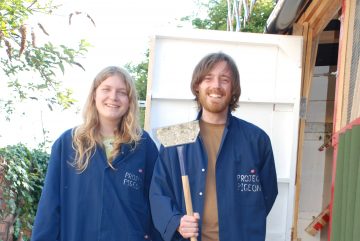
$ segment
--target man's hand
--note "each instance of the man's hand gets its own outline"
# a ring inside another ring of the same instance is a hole
[[[197,232],[199,231],[198,224],[200,218],[199,213],[194,213],[193,216],[185,215],[181,218],[180,223],[180,225],[177,230],[184,238],[198,237],[199,233]]]

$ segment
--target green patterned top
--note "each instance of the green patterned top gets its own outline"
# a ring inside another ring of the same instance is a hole
[[[107,158],[109,158],[112,151],[114,147],[113,148],[114,137],[105,137],[103,138],[103,142],[105,149]]]

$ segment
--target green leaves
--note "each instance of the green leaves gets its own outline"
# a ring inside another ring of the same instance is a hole
[[[147,82],[148,75],[149,55],[149,49],[148,49],[145,54],[145,59],[140,62],[141,63],[135,64],[129,63],[125,64],[125,67],[133,77],[135,81],[135,85],[138,95],[138,99],[141,100],[146,100]],[[144,108],[140,108],[140,123],[142,127],[144,126],[145,114],[145,110]]]
[[[40,196],[46,172],[49,155],[41,149],[30,150],[22,144],[10,146],[0,149],[0,188],[3,192],[2,199],[0,195],[0,203],[4,202],[5,206],[0,211],[0,219],[2,220],[10,214],[14,215],[15,219],[14,228],[14,240],[16,240],[21,232],[31,230]],[[26,240],[30,239],[25,235],[29,232],[24,232],[25,237],[22,237]]]
[[[127,63],[125,67],[133,77],[135,81],[135,85],[137,90],[139,99],[141,100],[145,100],[146,98],[147,79],[149,60],[149,50],[147,50],[145,54],[145,59],[141,61],[141,62],[137,64]]]
[[[256,32],[260,33],[265,31],[266,22],[275,6],[275,2],[272,0],[257,0],[256,4],[254,6],[247,24],[245,27],[243,27],[241,31],[246,32]]]
[[[190,20],[191,20],[193,27],[200,29],[222,30],[226,31],[227,27],[227,1],[225,0],[211,0],[206,3],[199,3],[201,4],[201,8],[207,9],[207,14],[208,16],[204,18],[194,17],[188,16],[181,19],[185,21]]]
[[[205,18],[201,18],[192,16],[187,16],[181,19],[184,21],[188,21],[191,20],[193,27],[198,29],[227,30],[227,25],[228,9],[227,7],[228,1],[224,0],[211,0],[206,3],[201,3],[201,7],[207,9],[207,15]],[[243,32],[250,32],[263,33],[266,25],[266,22],[273,9],[275,5],[275,0],[257,0],[250,14],[249,19],[247,19],[246,24],[241,26],[240,31]],[[244,8],[241,8],[240,21],[243,22],[244,18]],[[233,22],[234,25],[233,27],[235,30],[236,21]]]
[[[76,66],[84,70],[86,69],[81,65],[77,59],[83,57],[87,52],[90,45],[85,39],[80,39],[78,45],[74,47],[69,47],[65,45],[56,45],[50,42],[45,43],[40,46],[36,46],[36,34],[44,35],[49,34],[40,22],[33,26],[28,26],[25,21],[31,16],[39,13],[50,14],[58,7],[53,5],[51,1],[17,0],[0,0],[0,76],[2,71],[7,78],[0,79],[0,81],[6,81],[8,86],[14,93],[10,99],[4,99],[0,97],[0,115],[7,116],[11,115],[11,110],[10,103],[20,100],[32,99],[29,96],[36,96],[37,100],[41,100],[49,101],[49,105],[61,105],[64,109],[71,107],[75,101],[70,96],[70,92],[62,88],[62,83],[58,76],[60,74],[64,74],[67,68],[72,66]],[[7,103],[8,107],[4,107],[5,103]],[[49,96],[56,97],[51,99]]]
[[[61,104],[64,108],[69,108],[76,102],[77,102],[72,96],[73,91],[70,89],[65,89],[65,91],[63,92],[58,92],[57,95],[57,103]]]

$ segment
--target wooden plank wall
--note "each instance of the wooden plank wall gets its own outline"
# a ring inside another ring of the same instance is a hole
[[[360,60],[357,67],[357,73],[355,85],[354,92],[353,101],[351,113],[351,120],[355,120],[356,118],[360,117],[360,80]]]
[[[353,27],[355,12],[356,0],[343,0],[343,13],[341,18],[342,22],[340,37],[338,68],[337,89],[335,100],[335,111],[334,126],[333,133],[337,132],[345,126],[346,126],[348,122],[347,115],[347,110],[349,98],[350,76],[352,53]],[[358,92],[355,91],[353,103],[356,105],[352,108],[359,109],[359,104]],[[359,80],[356,81],[357,86],[355,90],[358,91],[359,87]],[[360,116],[352,116],[351,120]],[[355,114],[358,112],[354,112]]]

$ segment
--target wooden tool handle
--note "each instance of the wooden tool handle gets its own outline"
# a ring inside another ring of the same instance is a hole
[[[183,175],[182,178],[183,189],[185,202],[186,210],[187,215],[193,216],[193,210],[191,196],[190,191],[189,180],[187,175]],[[191,237],[190,240],[193,241],[197,241],[197,238],[195,237]]]

